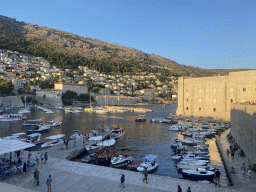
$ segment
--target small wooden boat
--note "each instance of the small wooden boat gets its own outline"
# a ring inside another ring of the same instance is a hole
[[[144,162],[142,161],[137,161],[132,163],[128,165],[127,164],[127,169],[136,171],[139,166]]]
[[[91,153],[89,154],[88,154],[82,158],[82,162],[87,163],[93,163],[91,162],[95,161],[95,157],[94,159],[95,153]]]
[[[99,165],[109,165],[112,157],[114,156],[115,152],[115,148],[111,147],[104,147],[104,148],[100,150],[100,151],[96,153],[94,157],[95,157],[96,163]]]

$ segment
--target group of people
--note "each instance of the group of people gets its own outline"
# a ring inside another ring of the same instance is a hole
[[[250,180],[251,178],[252,167],[249,165],[247,169],[244,162],[241,168],[242,174],[244,178],[245,176],[246,170],[249,178]]]
[[[41,160],[41,166],[44,162],[44,164],[47,164],[48,156],[47,152],[43,153],[42,151],[42,153],[38,152],[38,154],[36,156],[36,162],[38,166],[40,162],[40,158]],[[31,155],[30,156],[29,158],[29,154],[28,155],[29,159],[30,159]]]
[[[34,187],[38,186],[39,184],[39,173],[40,173],[37,168],[34,172]],[[50,176],[46,179],[46,183],[48,191],[49,192],[50,191],[51,192],[51,184],[53,180],[52,179],[51,175],[48,175]]]

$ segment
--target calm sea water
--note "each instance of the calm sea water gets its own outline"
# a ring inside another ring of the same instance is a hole
[[[42,111],[35,108],[31,108],[31,113],[25,115],[30,119],[35,119],[42,118],[46,124],[48,120],[60,121],[64,122],[60,128],[52,128],[50,132],[42,134],[42,138],[55,134],[59,134],[61,133],[66,134],[66,139],[70,139],[70,135],[72,135],[74,130],[80,129],[83,134],[91,132],[92,129],[99,129],[102,124],[105,128],[108,124],[112,128],[117,127],[117,125],[121,126],[126,131],[126,135],[118,140],[115,146],[116,150],[116,154],[125,154],[119,149],[126,148],[131,149],[131,154],[134,158],[134,160],[144,160],[143,157],[149,154],[159,155],[156,160],[160,165],[158,169],[154,174],[179,178],[180,176],[178,173],[173,160],[171,159],[173,152],[170,148],[170,142],[177,138],[183,138],[180,134],[168,131],[169,124],[151,123],[149,120],[153,118],[162,118],[167,117],[170,113],[175,114],[177,107],[176,105],[166,105],[166,107],[162,107],[162,105],[149,105],[143,107],[152,109],[153,113],[147,113],[148,122],[136,123],[135,119],[140,113],[131,112],[121,113],[98,114],[90,113],[70,114],[63,111],[57,111],[53,114],[46,114]],[[208,139],[207,141],[210,145],[209,149],[211,158],[211,164],[219,168],[222,173],[222,184],[226,185],[226,178],[224,169],[221,158],[215,143],[215,139]],[[22,128],[22,122],[0,122],[0,137],[8,136],[14,133],[25,132],[29,128]],[[10,112],[14,114],[15,110]]]

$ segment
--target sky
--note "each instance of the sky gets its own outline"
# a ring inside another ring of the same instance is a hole
[[[181,0],[177,1],[171,0],[0,0],[0,14],[21,21],[46,27],[69,32],[79,35],[138,49],[146,53],[158,55],[175,61],[180,64],[208,69],[228,69],[247,68],[256,69],[256,0]]]

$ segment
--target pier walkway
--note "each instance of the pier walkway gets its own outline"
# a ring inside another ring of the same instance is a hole
[[[74,147],[72,141],[69,142],[68,149],[61,150],[59,146],[48,149],[42,152],[47,151],[49,156],[48,162],[47,164],[37,165],[36,167],[40,172],[40,185],[35,187],[34,186],[34,182],[33,173],[35,168],[28,171],[27,176],[15,175],[0,182],[0,191],[11,191],[5,189],[8,187],[13,187],[12,192],[19,191],[47,191],[46,182],[47,177],[51,174],[53,179],[52,186],[52,192],[63,192],[74,191],[78,192],[82,191],[101,192],[101,191],[108,192],[117,192],[121,191],[134,192],[165,192],[170,191],[174,192],[177,191],[177,185],[180,185],[184,192],[190,185],[192,192],[236,192],[240,191],[253,192],[255,188],[251,188],[247,186],[236,187],[236,185],[233,187],[223,186],[219,187],[212,184],[208,184],[179,179],[163,176],[149,174],[148,179],[148,184],[142,181],[142,173],[136,172],[89,164],[71,161],[67,160],[66,157],[75,150],[81,150],[83,146],[82,138],[77,141],[76,147]],[[119,188],[121,173],[125,174],[125,188]],[[21,155],[23,162],[27,160],[27,150],[24,154]],[[36,151],[32,153],[32,161],[35,162],[35,158],[37,153]],[[225,138],[224,133],[223,136]]]
[[[220,137],[220,139],[217,135],[216,140],[216,142],[219,148],[222,158],[227,169],[230,174],[229,175],[231,179],[232,185],[233,183],[232,189],[238,189],[242,191],[256,191],[256,176],[255,172],[252,171],[252,176],[250,180],[246,172],[245,177],[242,176],[241,168],[244,162],[246,166],[247,169],[249,164],[250,165],[245,157],[242,157],[236,153],[235,152],[234,159],[232,159],[230,155],[228,159],[226,154],[226,150],[229,149],[230,144],[228,141],[227,136],[230,132],[230,129],[227,129]],[[231,167],[235,167],[235,174],[230,173],[231,171]]]

